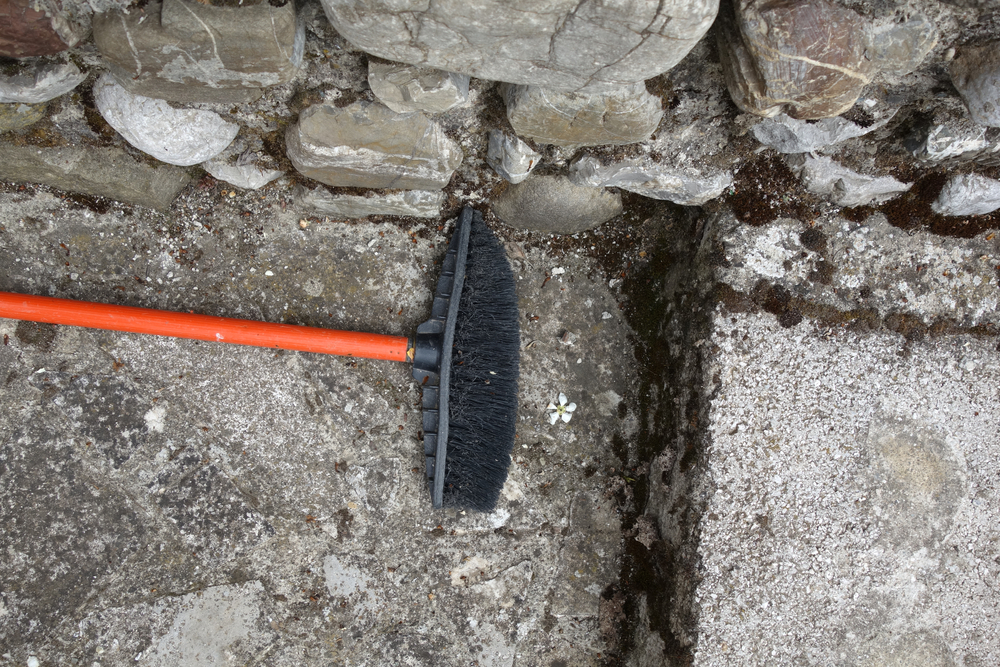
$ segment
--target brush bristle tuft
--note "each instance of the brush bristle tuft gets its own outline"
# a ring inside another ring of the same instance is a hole
[[[472,222],[464,283],[456,323],[449,395],[449,428],[443,505],[488,512],[494,509],[507,476],[514,440],[518,402],[518,383],[520,340],[516,288],[513,274],[503,248],[477,214]]]

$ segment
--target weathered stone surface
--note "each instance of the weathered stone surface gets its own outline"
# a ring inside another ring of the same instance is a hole
[[[953,61],[950,68],[952,80],[966,105],[973,120],[980,125],[1000,128],[1000,41],[978,48],[968,47],[962,48],[959,54]]]
[[[841,117],[827,118],[812,122],[796,119],[782,113],[757,123],[751,131],[757,140],[780,153],[790,154],[811,152],[834,145],[852,138],[862,136],[881,128],[894,116],[894,109],[876,122],[866,126],[862,126]]]
[[[914,132],[906,141],[906,146],[917,159],[925,162],[951,164],[973,162],[991,163],[1000,161],[1000,137],[992,136],[987,128],[972,121],[967,115],[944,112],[937,114],[927,122],[917,127]]]
[[[231,143],[239,131],[238,125],[226,121],[214,112],[192,109],[175,109],[165,101],[133,94],[118,84],[111,75],[105,74],[94,84],[94,97],[96,105],[104,119],[122,135],[133,146],[166,163],[181,166],[195,165],[215,157]]]
[[[490,130],[487,156],[487,163],[501,176],[511,183],[519,183],[525,180],[540,163],[542,158],[541,154],[533,150],[526,142],[515,136],[511,136],[499,130]]]
[[[40,62],[28,66],[27,70],[10,77],[0,76],[0,103],[8,104],[13,103],[36,104],[43,103],[67,93],[83,81],[86,77],[75,64],[51,65]]]
[[[604,494],[621,476],[604,462],[616,461],[612,443],[634,436],[639,420],[617,407],[630,396],[634,354],[629,330],[598,261],[584,253],[556,253],[527,243],[512,262],[518,281],[519,310],[544,317],[521,317],[522,361],[517,421],[520,438],[496,511],[484,513],[432,509],[420,460],[420,387],[403,364],[42,325],[0,319],[0,444],[1,587],[3,592],[0,663],[52,665],[165,666],[280,665],[386,665],[551,667],[551,663],[597,667],[609,650],[594,612],[604,591],[616,584],[623,563],[618,501]],[[218,189],[190,188],[169,214],[110,206],[104,214],[43,191],[0,190],[0,289],[405,336],[427,317],[451,230],[451,218],[407,223],[321,220],[302,229],[302,212],[276,188],[220,200]],[[579,406],[571,423],[549,424],[543,407],[564,391]],[[579,333],[572,348],[557,340],[566,329]]]
[[[883,202],[909,190],[912,184],[903,183],[889,176],[873,177],[856,172],[841,165],[829,157],[823,156],[814,157],[808,154],[790,155],[785,161],[793,171],[798,175],[807,191],[816,194],[825,196],[832,202],[840,206],[853,207]]]
[[[661,101],[646,90],[643,82],[619,88],[612,92],[588,94],[560,93],[537,86],[504,86],[502,92],[507,108],[507,116],[516,133],[543,143],[561,146],[623,145],[645,140],[655,131],[663,115]]]
[[[29,126],[41,120],[45,116],[47,105],[43,104],[30,105],[26,104],[5,104],[0,106],[0,132],[4,132],[21,129]]]
[[[209,174],[218,179],[240,188],[256,190],[284,175],[284,171],[268,168],[257,163],[252,160],[241,164],[239,160],[233,161],[226,161],[213,159],[205,162],[201,165]]]
[[[121,149],[72,147],[58,148],[41,148],[0,143],[0,178],[13,182],[32,182],[45,184],[69,191],[99,196],[158,209],[166,209],[191,178],[184,170],[171,166],[152,167],[131,157]]]
[[[722,304],[710,300],[705,325],[686,342],[708,350],[699,360],[701,416],[707,421],[694,493],[704,498],[695,556],[702,574],[694,587],[692,636],[697,636],[697,666],[780,664],[931,665],[991,664],[1000,646],[992,631],[999,619],[991,597],[981,598],[982,578],[962,571],[997,557],[997,544],[980,542],[1000,512],[1000,494],[992,477],[1000,447],[989,415],[1000,372],[994,339],[963,333],[923,336],[920,328],[940,318],[965,325],[997,321],[996,246],[983,239],[946,239],[928,232],[904,233],[878,214],[854,223],[831,212],[817,220],[783,220],[760,228],[737,223],[729,216],[712,217],[712,234],[699,263],[715,255],[712,290],[731,289]],[[685,506],[674,490],[684,477],[678,464],[662,483],[654,477],[648,507],[668,530],[676,530],[678,509]],[[679,584],[677,594],[692,590]]]
[[[582,157],[571,166],[570,178],[575,184],[596,187],[618,187],[652,199],[665,200],[687,206],[698,206],[720,195],[733,185],[732,173],[727,172],[707,174],[694,167],[676,167],[646,158],[628,159],[604,166],[594,157]]]
[[[595,1],[555,0],[540,5],[528,0],[488,0],[390,4],[373,0],[324,0],[323,7],[337,31],[359,48],[386,59],[462,73],[485,79],[545,87],[553,91],[611,92],[624,85],[640,82],[668,70],[685,56],[709,28],[717,12],[718,0],[698,0],[666,4],[652,0],[610,5]]]
[[[312,106],[302,112],[298,122],[289,127],[286,135],[287,153],[295,168],[304,175],[328,185],[376,188],[434,190],[444,188],[464,157],[459,146],[445,135],[442,128],[421,113],[397,114],[381,104],[365,102],[356,102],[344,108],[324,104]]]
[[[622,212],[621,196],[601,188],[577,185],[564,176],[535,176],[521,183],[510,186],[492,202],[493,212],[507,225],[520,229],[565,234],[572,234],[599,226]]]
[[[266,2],[252,5],[223,7],[207,5],[191,0],[166,0],[150,3],[139,11],[113,11],[93,17],[94,42],[107,60],[109,69],[123,86],[135,94],[181,102],[233,103],[251,101],[263,94],[261,88],[287,82],[293,77],[301,61],[304,47],[304,26],[297,23],[294,1],[279,5]]]
[[[440,216],[441,208],[446,198],[444,192],[412,190],[397,192],[373,194],[369,196],[334,194],[323,188],[310,189],[300,185],[295,192],[295,204],[312,213],[340,218],[361,218],[373,215],[387,215],[423,218],[435,218]]]
[[[431,68],[381,61],[371,59],[368,66],[368,80],[372,90],[381,102],[397,113],[420,111],[431,113],[442,112],[464,103],[468,100],[469,88],[469,76]]]
[[[35,3],[28,0],[0,0],[0,56],[20,58],[55,54],[77,44],[86,34],[85,26],[81,25],[60,11],[60,4],[57,0],[50,3]]]
[[[932,204],[932,209],[939,214],[953,216],[984,215],[1000,209],[1000,181],[982,176],[978,174],[962,174],[951,177],[945,185],[938,197]]]
[[[938,39],[937,28],[929,18],[921,14],[916,14],[904,21],[873,26],[872,33],[871,60],[879,71],[898,76],[910,73],[917,69],[937,43]]]
[[[929,231],[908,233],[890,225],[884,215],[877,213],[860,222],[845,221],[835,210],[823,220],[801,221],[785,218],[763,227],[742,226],[728,213],[712,223],[718,225],[719,239],[727,265],[716,270],[717,277],[739,292],[751,295],[762,277],[785,291],[785,305],[789,296],[808,294],[808,301],[844,313],[867,309],[882,318],[908,317],[926,324],[943,317],[963,327],[1000,325],[1000,285],[995,276],[1000,254],[982,239],[942,239]],[[770,304],[772,310],[780,310],[781,303]]]
[[[766,2],[762,0],[740,0],[737,4],[735,17],[724,14],[718,41],[728,87],[735,103],[744,111],[769,117],[783,111],[796,119],[816,119],[836,116],[853,106],[863,88],[871,79],[874,68],[865,55],[870,43],[869,26],[857,13],[824,0]]]

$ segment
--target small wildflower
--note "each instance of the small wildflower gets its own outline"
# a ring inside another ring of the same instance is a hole
[[[567,403],[568,399],[564,393],[559,393],[559,405],[550,402],[546,409],[552,411],[548,415],[550,423],[554,425],[560,418],[564,422],[569,422],[572,417],[572,413],[576,408],[576,403]]]

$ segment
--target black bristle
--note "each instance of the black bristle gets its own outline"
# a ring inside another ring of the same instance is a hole
[[[477,215],[472,222],[465,276],[456,323],[450,384],[449,430],[443,503],[447,506],[459,507],[486,512],[494,510],[507,475],[516,427],[520,340],[516,288],[513,274],[504,251],[490,230]]]

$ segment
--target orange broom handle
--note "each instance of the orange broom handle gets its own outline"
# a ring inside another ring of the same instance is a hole
[[[286,324],[263,323],[254,321],[104,304],[56,298],[0,292],[0,317],[56,324],[219,342],[375,359],[402,361],[411,360],[409,339],[405,337],[335,330]]]

